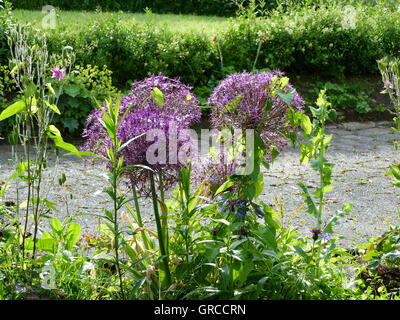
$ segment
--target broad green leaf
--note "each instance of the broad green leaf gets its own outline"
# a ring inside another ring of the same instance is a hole
[[[46,252],[56,253],[58,248],[58,242],[56,239],[52,238],[48,238],[44,239],[39,239],[38,244],[38,249],[42,251],[48,251]]]
[[[19,100],[5,109],[0,115],[0,121],[2,121],[14,115],[19,113],[24,110],[26,106],[24,101],[23,100]]]
[[[66,129],[67,127],[70,133],[71,131],[71,133],[75,131],[79,128],[79,122],[74,118],[70,117],[63,119],[63,124]]]
[[[26,88],[24,92],[24,97],[26,101],[32,98],[36,94],[37,88],[35,84],[31,82],[30,81]]]
[[[301,125],[304,131],[307,135],[310,135],[312,130],[312,125],[309,117],[308,116],[303,114],[303,115],[301,119]]]
[[[76,84],[70,84],[64,87],[64,92],[66,92],[69,96],[74,97],[78,96],[81,90],[81,89],[80,85]]]
[[[64,142],[61,136],[57,136],[52,134],[48,131],[48,134],[50,138],[51,138],[56,146],[60,148],[70,152],[70,154],[75,155],[81,158],[81,152],[73,145],[69,143]]]
[[[58,128],[53,125],[49,125],[48,129],[48,133],[49,132],[54,135],[60,137],[61,137],[61,134]]]
[[[215,196],[222,192],[226,191],[226,190],[234,185],[234,183],[235,182],[227,180],[229,181],[227,181],[220,186],[215,193]]]
[[[61,235],[62,229],[62,225],[58,219],[54,217],[51,221],[50,224],[50,225],[55,232],[60,235]]]
[[[74,245],[76,244],[79,239],[81,232],[81,228],[79,224],[74,223],[74,224],[69,225],[69,226],[67,229],[65,238],[66,242],[66,249],[70,251],[72,250]]]
[[[280,82],[282,90],[283,89],[285,89],[289,82],[289,78],[287,77],[282,77],[281,79],[280,77]]]
[[[284,102],[288,105],[290,105],[294,97],[294,94],[295,90],[293,89],[289,90],[285,93],[282,89],[277,89],[276,91],[278,95],[281,99]]]

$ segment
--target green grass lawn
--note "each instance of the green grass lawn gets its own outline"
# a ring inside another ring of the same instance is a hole
[[[121,13],[123,22],[131,23],[144,24],[147,22],[166,29],[176,32],[203,32],[210,35],[214,34],[220,29],[225,27],[229,22],[229,18],[210,16],[181,15],[169,14],[155,14],[147,15],[144,13]],[[71,32],[76,32],[87,27],[96,17],[98,13],[92,12],[68,11],[61,11],[57,13],[56,24],[56,29],[67,30]],[[18,20],[23,23],[31,23],[38,28],[42,28],[42,20],[45,14],[40,11],[16,10],[12,12]]]

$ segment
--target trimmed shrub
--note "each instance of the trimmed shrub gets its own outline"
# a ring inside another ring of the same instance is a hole
[[[375,61],[385,55],[398,55],[400,51],[400,12],[377,6],[369,7],[360,5],[347,12],[347,7],[336,6],[288,9],[286,13],[277,11],[266,18],[247,18],[233,19],[228,27],[216,34],[217,44],[211,41],[212,37],[200,32],[184,33],[176,33],[148,24],[141,26],[122,21],[116,14],[99,14],[88,29],[71,35],[68,30],[48,32],[49,47],[54,51],[60,50],[63,45],[70,45],[77,51],[77,63],[85,64],[107,65],[114,75],[114,85],[126,88],[127,82],[142,79],[151,74],[161,72],[167,76],[178,77],[194,86],[205,86],[213,74],[218,79],[222,78],[219,49],[223,58],[223,65],[233,72],[251,71],[257,52],[259,41],[263,39],[258,58],[256,69],[277,69],[295,73],[319,73],[324,76],[335,76],[342,73],[356,75],[378,72]]]
[[[92,10],[99,9],[111,11],[116,11],[120,10],[132,12],[142,12],[147,8],[151,9],[153,12],[162,13],[192,14],[205,15],[232,16],[238,8],[234,2],[230,0],[177,0],[135,0],[83,0],[14,0],[14,6],[21,9],[36,10],[40,9],[45,5],[50,5],[67,10]],[[271,6],[275,4],[275,0],[270,0]],[[245,1],[247,4],[249,1]]]
[[[0,0],[0,65],[3,64],[8,64],[9,50],[7,40],[7,36],[9,32],[11,26],[14,22],[11,12],[11,5],[10,3],[6,1]]]

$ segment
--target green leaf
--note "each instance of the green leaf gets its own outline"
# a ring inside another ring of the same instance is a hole
[[[55,96],[56,95],[54,90],[51,84],[52,83],[46,83],[46,86],[51,93]]]
[[[310,135],[312,130],[312,125],[310,119],[307,115],[303,114],[302,118],[301,119],[301,125],[304,131],[307,135]]]
[[[56,127],[53,125],[49,125],[48,130],[48,132],[58,137],[61,137],[61,134],[57,127]]]
[[[206,259],[206,261],[210,263],[211,262],[217,257],[220,252],[220,250],[223,246],[223,244],[214,242],[215,243],[210,243],[206,245],[206,250],[204,254],[204,256]]]
[[[30,81],[25,90],[24,95],[25,100],[29,100],[30,98],[36,94],[37,88],[35,84],[31,82]]]
[[[71,84],[64,87],[64,92],[68,94],[69,96],[74,97],[78,96],[81,90],[80,85],[76,84]]]
[[[336,120],[337,116],[337,113],[335,109],[331,109],[328,114],[328,120],[332,121],[332,122]]]
[[[269,148],[271,152],[271,162],[275,162],[274,161],[277,157],[279,155],[279,151],[277,149],[274,145],[271,145]],[[264,157],[262,157],[261,160],[262,162],[264,159]]]
[[[70,251],[72,250],[74,245],[76,244],[79,239],[81,233],[81,229],[80,225],[75,223],[70,225],[69,226],[66,232],[65,241],[66,239],[66,249]]]
[[[227,181],[220,186],[215,193],[215,196],[222,192],[223,192],[234,185],[234,182],[229,180]]]
[[[65,102],[63,102],[63,106],[67,107],[69,110],[68,106],[69,107],[76,109],[80,109],[82,108],[82,104],[80,99],[69,96],[67,98]]]
[[[135,140],[143,136],[144,135],[146,134],[144,133],[141,134],[132,138],[125,143],[121,146],[118,148],[117,153],[121,152],[124,148],[125,148],[131,143]]]
[[[258,178],[256,182],[254,183],[255,191],[254,198],[257,199],[260,194],[261,196],[261,194],[264,189],[264,177],[261,173]]]
[[[19,113],[24,110],[26,106],[24,101],[23,100],[19,100],[5,109],[0,115],[0,121],[2,121],[14,115]]]
[[[60,148],[70,152],[70,154],[77,155],[75,156],[81,157],[81,153],[74,145],[64,142],[59,130],[53,125],[50,125],[47,130],[47,134],[53,141],[56,146]]]
[[[61,236],[62,230],[62,226],[60,222],[57,218],[53,218],[50,223],[50,225],[53,231],[59,235]]]
[[[227,264],[223,266],[221,270],[221,290],[226,291],[229,285],[233,279],[232,278],[232,274],[231,265],[230,265]]]
[[[70,118],[66,118],[63,120],[63,124],[65,128],[68,128],[69,132],[73,132],[77,129],[79,128],[79,123],[76,119],[72,118],[68,117]]]
[[[56,239],[51,238],[47,238],[45,239],[39,239],[38,242],[38,246],[37,246],[39,250],[55,253],[57,252],[58,242]]]
[[[294,97],[294,94],[295,90],[293,89],[289,90],[285,93],[282,89],[277,89],[276,91],[278,95],[284,103],[285,102],[289,107]]]
[[[279,257],[278,256],[274,251],[270,250],[263,250],[262,253],[265,256],[267,256],[277,260],[279,260]]]
[[[156,86],[151,92],[151,95],[155,103],[161,108],[163,107],[164,103],[164,98],[163,94],[160,89],[159,90]]]
[[[46,100],[45,99],[45,104],[52,110],[56,113],[60,115],[61,115],[61,113],[57,106],[55,104],[51,104]]]
[[[302,183],[298,183],[298,185],[303,191],[305,199],[305,201],[308,207],[307,212],[309,213],[318,219],[320,219],[318,216],[318,211],[316,206],[311,196],[307,187]]]
[[[251,271],[253,270],[254,266],[253,262],[251,261],[246,261],[242,266],[239,273],[239,286],[241,286],[246,283],[247,278]]]
[[[307,263],[310,261],[310,258],[303,249],[298,246],[293,246],[293,247],[298,254],[304,258]]]

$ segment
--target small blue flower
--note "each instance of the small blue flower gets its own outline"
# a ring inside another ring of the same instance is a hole
[[[331,234],[329,233],[323,233],[317,226],[315,229],[312,229],[308,230],[312,233],[312,237],[315,242],[317,240],[320,235],[321,237],[321,238],[327,241],[329,241],[331,237]]]
[[[245,201],[241,200],[225,200],[222,208],[220,211],[223,215],[228,214],[236,214],[239,218],[246,214],[247,210],[247,209]]]

